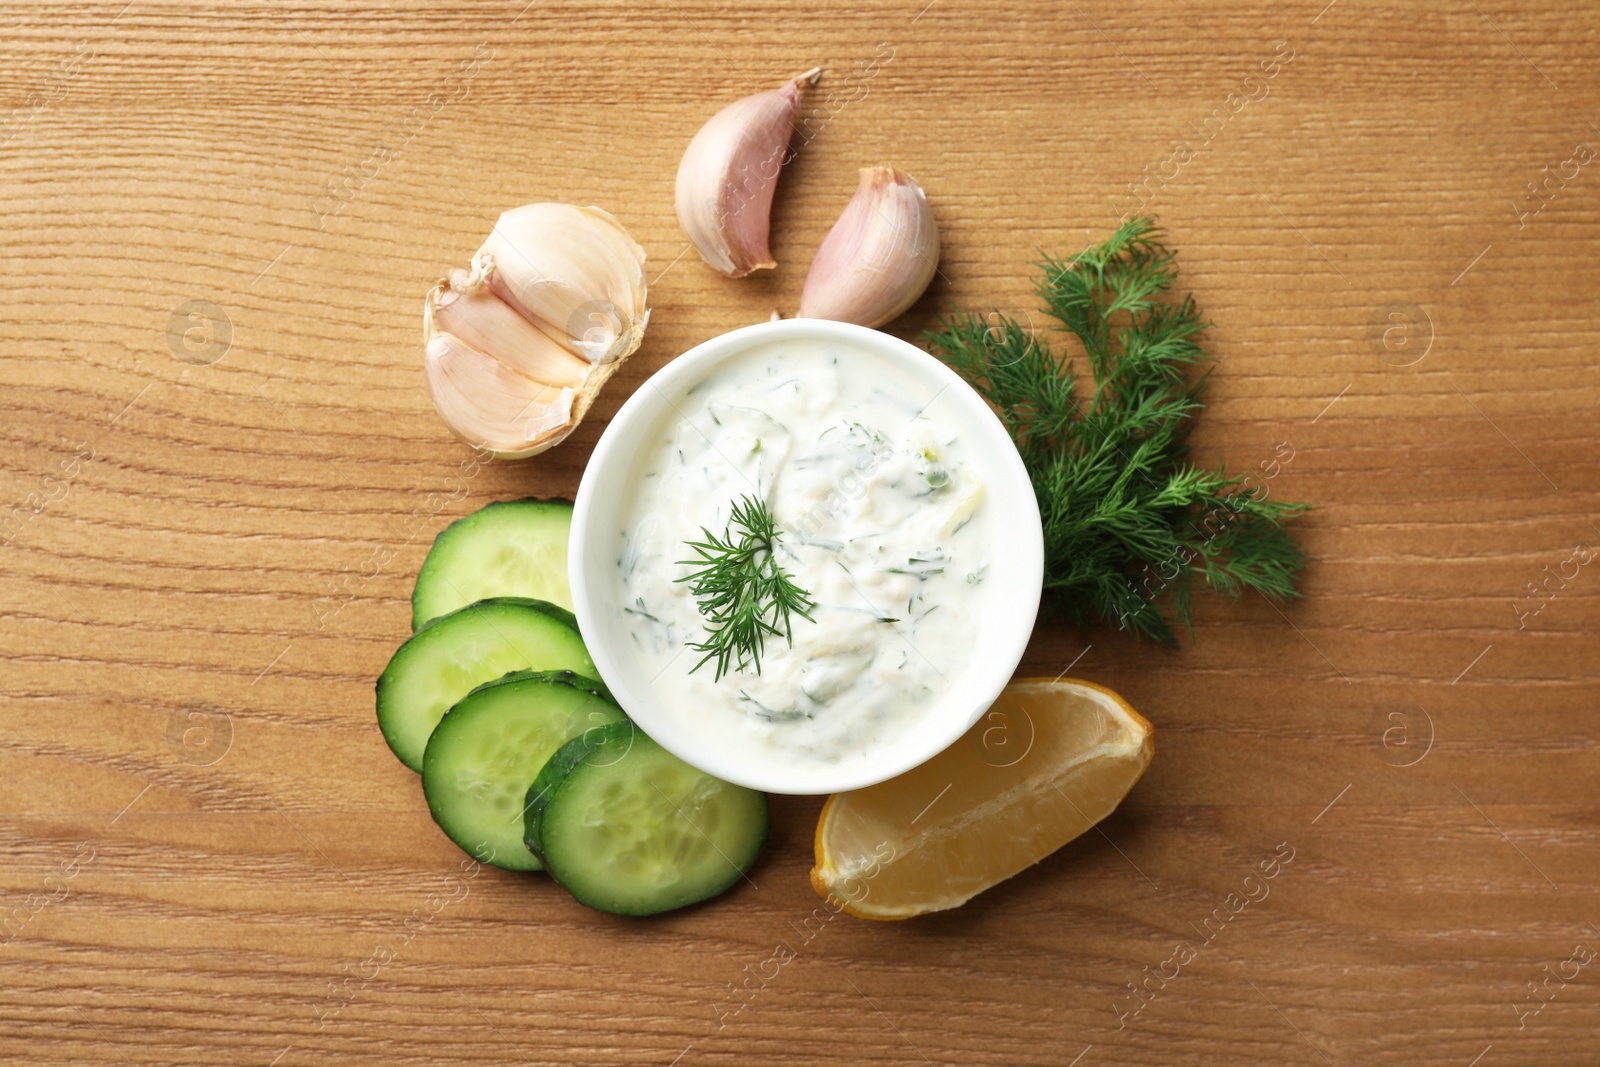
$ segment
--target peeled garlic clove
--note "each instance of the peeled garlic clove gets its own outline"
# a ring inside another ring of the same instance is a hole
[[[838,320],[870,327],[882,326],[909,308],[926,289],[936,272],[939,253],[938,229],[929,202],[919,185],[910,176],[891,167],[862,168],[857,191],[820,246],[810,266],[802,295],[798,316]]]
[[[535,455],[565,438],[583,417],[604,382],[639,345],[648,319],[643,251],[614,217],[598,209],[539,203],[505,212],[467,270],[455,270],[428,293],[424,309],[425,373],[435,405],[443,420],[467,442],[505,458]]]
[[[595,364],[623,358],[638,347],[647,315],[645,303],[644,253],[612,215],[597,208],[543,202],[504,212],[473,261],[472,276],[482,276],[495,294],[576,355]]]
[[[771,203],[779,173],[788,155],[788,146],[800,105],[800,82],[814,84],[821,71],[815,68],[779,88],[743,98],[722,109],[697,132],[683,155],[676,177],[675,198],[678,220],[706,263],[729,277],[743,277],[755,270],[776,267],[768,245]]]

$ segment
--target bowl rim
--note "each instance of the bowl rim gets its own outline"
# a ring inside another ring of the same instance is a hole
[[[638,386],[606,425],[584,469],[574,503],[568,553],[568,574],[574,614],[598,673],[624,711],[654,740],[690,765],[722,779],[765,792],[793,795],[835,793],[877,784],[920,765],[960,739],[987,710],[1016,671],[1033,630],[1042,593],[1043,542],[1041,518],[1030,478],[1010,435],[991,408],[968,383],[936,357],[893,335],[851,324],[822,319],[786,319],[743,327],[710,338],[672,359]],[[897,742],[887,755],[900,755],[868,772],[841,773],[825,765],[769,765],[735,749],[708,752],[695,749],[693,739],[676,733],[671,718],[656,713],[649,685],[638,686],[622,658],[632,653],[607,644],[600,620],[604,601],[585,576],[595,557],[614,554],[616,529],[590,530],[602,495],[624,491],[637,458],[628,439],[635,426],[670,419],[675,396],[726,360],[767,342],[801,339],[840,341],[865,350],[938,387],[935,400],[950,394],[965,411],[960,421],[986,427],[979,435],[1005,447],[979,446],[975,459],[986,468],[986,485],[1006,477],[1019,512],[994,530],[1007,556],[1019,561],[1020,576],[1002,599],[1007,606],[1001,623],[984,615],[974,622],[1004,643],[1005,654],[984,664],[973,658],[957,678],[982,670],[986,683],[976,704],[958,716],[948,704],[955,684],[907,731],[922,743]]]

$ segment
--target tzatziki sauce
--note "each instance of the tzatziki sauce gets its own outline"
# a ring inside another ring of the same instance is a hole
[[[851,348],[812,340],[767,342],[726,361],[673,401],[674,411],[637,457],[631,499],[623,506],[616,560],[627,627],[656,701],[700,746],[749,752],[753,747],[788,763],[836,765],[866,760],[903,738],[966,666],[990,590],[985,581],[993,540],[983,484],[951,423],[940,420],[937,390]],[[768,636],[758,669],[734,670],[715,680],[715,661],[692,670],[704,654],[687,646],[706,640],[706,623],[684,577],[697,569],[689,542],[725,533],[733,505],[747,495],[765,502],[779,529],[778,563],[815,602],[811,620],[792,615],[792,643]]]

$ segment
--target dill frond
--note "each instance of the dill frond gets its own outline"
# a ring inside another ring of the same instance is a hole
[[[1195,585],[1236,598],[1249,589],[1279,601],[1298,596],[1295,584],[1307,556],[1284,525],[1309,505],[1269,500],[1245,489],[1243,476],[1196,466],[1188,458],[1187,436],[1200,409],[1210,361],[1198,342],[1206,327],[1191,296],[1170,298],[1178,270],[1152,219],[1140,217],[1126,222],[1108,239],[1070,259],[1044,258],[1036,292],[1053,318],[1079,340],[1091,377],[1081,386],[1072,364],[1011,318],[956,311],[925,337],[934,351],[992,405],[1014,439],[1030,475],[1043,519],[1047,603],[1076,624],[1110,623],[1169,645],[1176,644],[1175,627],[1189,628]]]
[[[759,669],[767,636],[782,637],[792,645],[791,615],[797,614],[811,622],[815,602],[778,563],[774,551],[781,534],[764,501],[747,495],[733,505],[731,517],[721,538],[702,527],[704,541],[686,543],[698,558],[678,562],[700,568],[676,581],[692,583],[690,590],[705,621],[706,639],[687,647],[705,654],[689,672],[715,661],[715,680],[734,670]]]

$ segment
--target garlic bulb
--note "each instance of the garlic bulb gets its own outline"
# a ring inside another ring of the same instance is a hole
[[[715,115],[697,132],[683,155],[676,178],[675,201],[679,222],[707,265],[730,277],[743,277],[755,270],[776,267],[768,245],[771,203],[779,172],[789,156],[788,145],[800,105],[800,83],[814,84],[822,71],[816,67],[777,89],[739,99]]]
[[[643,250],[612,215],[597,208],[541,202],[504,212],[466,271],[454,270],[427,295],[424,311],[425,371],[435,406],[446,423],[468,443],[507,459],[537,454],[564,439],[584,416],[597,392],[624,359],[639,347],[648,318]]]
[[[832,319],[872,327],[882,326],[909,308],[925,290],[938,269],[939,237],[931,206],[916,180],[892,167],[862,168],[857,191],[821,244],[811,264],[802,294],[799,317]]]

